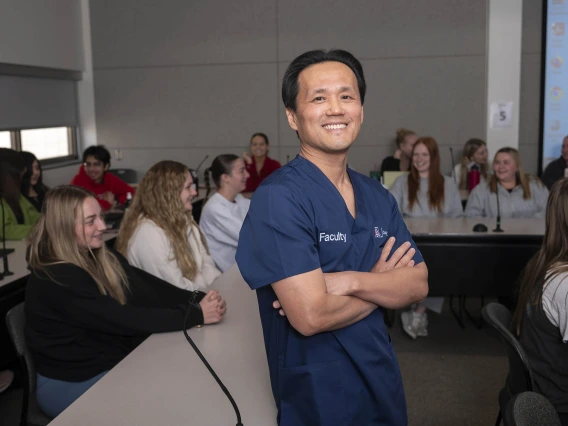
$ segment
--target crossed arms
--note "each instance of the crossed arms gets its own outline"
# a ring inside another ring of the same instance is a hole
[[[343,328],[363,319],[379,306],[391,309],[398,309],[423,300],[428,292],[427,278],[428,274],[426,265],[422,263],[415,265],[412,259],[415,252],[406,241],[388,258],[396,240],[392,236],[385,245],[380,258],[369,273],[350,271],[324,274],[320,268],[279,281],[272,285],[278,299],[273,306],[287,316],[292,326],[302,334],[308,336],[323,332]]]

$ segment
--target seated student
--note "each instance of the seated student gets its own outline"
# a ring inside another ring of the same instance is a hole
[[[394,155],[385,158],[381,165],[381,172],[390,171],[409,171],[411,166],[412,149],[418,138],[415,132],[400,127],[396,132],[396,136],[395,141],[397,145],[397,149]]]
[[[25,238],[38,220],[40,215],[34,207],[21,193],[21,181],[26,169],[22,158],[19,153],[13,150],[5,148],[0,148],[0,194],[4,194],[1,199],[0,218],[0,239],[4,233],[7,240],[19,240]]]
[[[512,326],[520,338],[520,342],[527,356],[533,374],[535,391],[545,396],[557,410],[563,426],[568,426],[568,243],[568,179],[561,179],[552,186],[546,209],[546,228],[541,248],[529,262],[520,280],[516,309],[513,315]]]
[[[477,185],[470,194],[465,211],[466,217],[494,217],[498,216],[497,201],[499,196],[500,218],[543,218],[545,214],[548,190],[538,178],[526,175],[523,169],[517,149],[505,147],[501,149],[496,153],[493,164],[494,174],[490,176],[488,182]]]
[[[561,150],[561,156],[557,159],[548,164],[541,177],[542,180],[549,190],[554,183],[561,178],[565,177],[565,171],[568,167],[568,135],[564,137]]]
[[[24,161],[26,171],[23,176],[21,190],[23,196],[35,207],[38,212],[40,212],[46,192],[48,191],[48,187],[43,184],[43,176],[41,166],[39,162],[33,153],[23,151],[19,153]]]
[[[409,174],[398,177],[390,189],[396,200],[403,216],[410,217],[459,217],[463,215],[463,211],[457,187],[451,178],[441,174],[439,150],[437,142],[432,137],[422,137],[417,140],[412,151],[412,166]]]
[[[251,138],[250,145],[251,151],[251,155],[245,152],[243,155],[249,175],[250,175],[244,192],[254,192],[263,180],[274,171],[281,167],[281,164],[276,160],[272,159],[267,155],[269,150],[269,141],[267,135],[259,132],[254,134]]]
[[[200,222],[200,226],[206,237],[213,259],[220,270],[224,272],[235,263],[235,256],[241,227],[250,205],[250,200],[239,194],[245,189],[248,176],[243,159],[231,154],[217,156],[208,170],[211,174],[218,191],[207,201],[202,211]]]
[[[455,176],[455,181],[458,183],[459,189],[469,189],[469,185],[468,178],[469,172],[473,166],[478,166],[480,173],[480,182],[487,182],[489,165],[488,164],[488,153],[486,143],[482,140],[473,138],[468,140],[465,144],[462,156],[460,163],[455,166],[452,177]]]
[[[122,222],[117,242],[117,249],[128,258],[130,263],[178,287],[188,290],[206,290],[221,273],[217,268],[209,253],[205,237],[192,217],[192,200],[197,194],[190,171],[185,165],[174,161],[161,161],[150,168],[138,186],[138,191]]]
[[[71,184],[83,187],[95,193],[103,210],[108,210],[126,203],[128,192],[133,196],[135,192],[134,188],[124,182],[119,178],[108,172],[111,158],[109,151],[103,145],[96,145],[86,149],[83,154],[83,163],[79,170],[78,174],[73,177]]]
[[[457,187],[451,178],[441,174],[439,150],[437,142],[432,137],[422,137],[417,140],[412,152],[412,166],[409,174],[396,179],[390,190],[397,202],[404,217],[459,217],[463,215],[463,211]],[[414,339],[428,336],[427,327],[428,323],[426,311],[427,307],[440,313],[444,299],[440,297],[429,297],[425,301],[415,305],[410,311],[402,313],[401,318],[404,331]]]
[[[226,305],[216,292],[192,293],[179,289],[130,265],[121,254],[107,249],[102,236],[106,226],[101,216],[101,208],[93,193],[77,186],[62,186],[50,190],[46,196],[40,220],[30,235],[28,247],[28,261],[32,271],[27,284],[25,307],[26,323],[26,342],[34,360],[37,371],[37,400],[40,407],[48,416],[55,417],[123,359],[152,333],[181,330],[189,308],[188,327],[219,322],[225,313]]]

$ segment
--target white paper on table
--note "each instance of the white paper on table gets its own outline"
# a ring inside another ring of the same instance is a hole
[[[514,103],[511,101],[502,101],[498,102],[492,102],[490,108],[490,128],[511,128],[513,124],[513,107]]]

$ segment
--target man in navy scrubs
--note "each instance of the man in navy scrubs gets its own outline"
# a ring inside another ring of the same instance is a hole
[[[267,178],[256,191],[241,231],[236,259],[244,279],[257,294],[273,392],[278,409],[278,425],[285,426],[407,425],[405,396],[398,364],[378,306],[395,309],[420,301],[427,296],[427,269],[401,217],[395,200],[379,183],[346,167],[349,149],[356,139],[363,121],[363,105],[366,87],[361,63],[349,53],[339,50],[306,52],[291,63],[283,79],[282,94],[289,126],[297,132],[300,142],[300,155]]]

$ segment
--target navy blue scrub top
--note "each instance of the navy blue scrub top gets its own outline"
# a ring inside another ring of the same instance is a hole
[[[242,276],[252,289],[256,289],[273,392],[278,410],[278,425],[286,426],[407,425],[406,403],[398,363],[379,308],[358,322],[344,328],[307,337],[302,335],[291,326],[287,318],[279,315],[272,305],[277,297],[270,285],[286,278],[321,268],[323,272],[357,271],[369,272],[379,258],[385,243],[392,236],[396,237],[395,249],[407,240],[416,246],[401,216],[395,199],[380,183],[347,168],[354,189],[356,205],[356,220],[350,213],[340,193],[320,169],[303,157],[297,156],[294,160],[271,174],[256,191],[241,230],[236,258]],[[416,264],[424,260],[417,249],[414,259]]]

